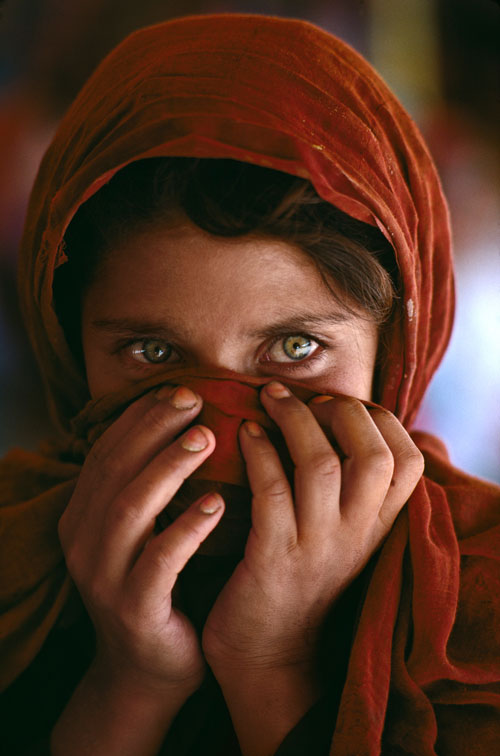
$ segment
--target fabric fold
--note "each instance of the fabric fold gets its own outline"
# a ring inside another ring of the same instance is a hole
[[[0,463],[1,588],[2,685],[6,687],[34,662],[63,626],[77,626],[83,612],[66,572],[56,529],[90,447],[134,398],[162,383],[186,382],[206,398],[201,419],[217,433],[218,447],[170,509],[177,516],[201,486],[226,486],[228,504],[224,525],[209,547],[214,555],[230,548],[220,559],[226,566],[218,572],[218,557],[201,556],[212,563],[218,581],[241,551],[250,525],[250,495],[236,436],[244,418],[261,422],[277,446],[286,469],[292,472],[285,444],[258,403],[258,390],[268,379],[176,369],[139,383],[119,395],[90,402],[85,378],[67,343],[53,306],[53,272],[67,260],[63,234],[80,206],[128,163],[150,157],[230,158],[310,179],[320,197],[356,219],[377,227],[391,244],[398,269],[399,297],[381,355],[378,402],[411,431],[421,400],[448,344],[455,305],[448,212],[435,167],[418,129],[371,66],[344,42],[305,21],[256,15],[220,14],[181,18],[141,30],[126,38],[98,67],[67,112],[43,160],[31,195],[20,253],[19,288],[22,310],[47,391],[47,400],[59,432],[58,440],[37,453],[13,451]],[[356,611],[338,621],[354,628],[346,675],[335,696],[320,705],[313,721],[332,737],[331,756],[395,754],[490,756],[500,739],[500,661],[499,489],[454,469],[442,444],[425,433],[411,432],[426,459],[425,473],[366,572]],[[307,401],[315,392],[289,380],[298,397]],[[331,633],[329,654],[335,657],[335,633]],[[167,506],[161,528],[169,523]]]

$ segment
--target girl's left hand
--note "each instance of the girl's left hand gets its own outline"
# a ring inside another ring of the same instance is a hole
[[[272,382],[263,389],[260,401],[282,432],[295,467],[294,497],[277,453],[262,428],[254,423],[245,423],[240,432],[240,442],[253,495],[252,525],[243,559],[219,595],[206,622],[202,643],[205,656],[216,676],[254,670],[266,671],[314,664],[317,637],[328,611],[342,592],[360,572],[388,534],[397,516],[415,487],[423,471],[423,458],[400,423],[390,412],[380,409],[367,409],[360,400],[343,396],[315,399],[307,406],[280,384]],[[341,451],[340,458],[329,439],[334,439]]]

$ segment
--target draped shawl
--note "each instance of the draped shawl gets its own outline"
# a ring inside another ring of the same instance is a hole
[[[53,270],[66,261],[62,235],[79,206],[130,161],[156,156],[230,158],[280,170],[310,180],[320,196],[351,216],[378,227],[394,247],[403,293],[389,333],[380,400],[410,431],[424,392],[446,348],[452,323],[454,299],[448,213],[434,165],[415,125],[371,66],[346,44],[311,24],[297,20],[246,15],[209,15],[181,18],[138,31],[123,41],[98,67],[67,112],[41,164],[30,201],[20,255],[19,291],[24,317],[41,370],[52,414],[64,441],[64,456],[51,447],[36,453],[13,451],[2,463],[0,481],[2,549],[2,683],[7,686],[28,668],[55,626],[71,619],[72,592],[55,530],[80,469],[83,437],[88,441],[89,426],[106,419],[117,397],[90,404],[86,383],[67,346],[52,305]],[[473,479],[451,467],[441,444],[423,433],[412,434],[426,458],[426,472],[372,564],[360,603],[338,706],[323,712],[331,731],[331,753],[336,756],[410,753],[422,756],[493,752],[500,736],[500,585],[499,492],[495,486]],[[71,423],[82,410],[86,422]]]

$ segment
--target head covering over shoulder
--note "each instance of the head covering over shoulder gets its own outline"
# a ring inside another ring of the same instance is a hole
[[[67,112],[43,160],[31,197],[21,251],[19,284],[23,312],[44,379],[52,412],[61,429],[70,434],[70,422],[89,400],[86,382],[71,354],[52,306],[53,271],[65,262],[64,232],[80,205],[129,162],[152,156],[230,158],[272,168],[309,179],[321,197],[355,218],[378,227],[393,246],[401,280],[402,297],[389,331],[387,357],[381,378],[381,402],[410,430],[424,393],[449,341],[454,302],[448,213],[434,165],[414,123],[370,65],[345,43],[311,24],[297,20],[246,15],[211,15],[179,19],[134,32],[101,63]],[[500,702],[499,489],[472,479],[449,466],[443,447],[426,435],[415,433],[413,437],[426,456],[426,471],[373,563],[359,608],[338,708],[323,712],[335,756],[412,753],[426,756],[472,752],[486,756],[500,733],[498,708]],[[66,605],[71,590],[54,532],[78,469],[74,460],[16,453],[4,461],[2,524],[7,522],[2,557],[7,586],[1,598],[7,610],[1,626],[9,651],[4,680],[8,684],[33,660]],[[20,571],[19,554],[29,561]]]

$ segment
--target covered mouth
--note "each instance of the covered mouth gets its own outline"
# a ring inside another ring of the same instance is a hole
[[[84,456],[95,441],[127,406],[144,393],[162,385],[185,385],[199,394],[204,399],[201,411],[192,424],[207,425],[216,435],[216,446],[213,452],[183,485],[157,518],[157,532],[167,528],[176,518],[205,493],[219,492],[225,501],[225,511],[218,525],[200,546],[197,553],[214,556],[242,556],[251,526],[251,506],[252,496],[246,472],[246,466],[239,447],[238,434],[241,426],[247,419],[259,423],[265,430],[271,442],[277,451],[293,492],[294,468],[283,435],[261,406],[259,395],[262,386],[272,380],[273,376],[265,377],[244,376],[228,371],[215,371],[211,374],[187,368],[167,371],[125,391],[121,394],[104,397],[90,403],[74,421],[76,437],[72,452]],[[306,402],[320,392],[295,381],[284,381],[299,399]],[[345,456],[333,437],[326,431],[332,445],[343,461]],[[376,406],[371,402],[363,402],[368,406]]]

